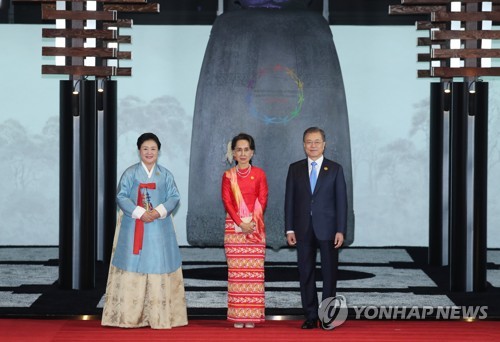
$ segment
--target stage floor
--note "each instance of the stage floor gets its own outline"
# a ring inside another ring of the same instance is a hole
[[[488,306],[488,318],[500,318],[500,250],[488,250],[488,288],[482,293],[459,293],[449,292],[448,267],[432,267],[426,264],[427,249],[422,247],[350,248],[340,251],[340,278],[338,282],[338,294],[346,297],[349,308],[370,307],[415,307]],[[0,247],[0,316],[64,315],[101,315],[107,268],[104,264],[97,267],[96,289],[80,291],[58,289],[58,247]],[[188,312],[189,316],[225,316],[227,270],[223,248],[205,248],[181,247]],[[268,249],[266,253],[266,314],[270,316],[292,316],[301,315],[301,309],[295,250],[286,248],[277,251]],[[318,288],[321,289],[320,273],[318,271]]]

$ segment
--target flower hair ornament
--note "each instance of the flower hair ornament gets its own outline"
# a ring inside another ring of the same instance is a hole
[[[232,141],[230,140],[227,145],[226,155],[225,158],[228,163],[231,164],[233,163],[233,152],[231,146]]]

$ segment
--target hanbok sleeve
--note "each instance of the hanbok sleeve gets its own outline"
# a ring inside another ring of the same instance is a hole
[[[169,216],[177,206],[180,200],[180,195],[173,176],[168,170],[166,174],[165,189],[162,190],[166,192],[166,201],[162,204],[166,211],[166,216]]]
[[[119,208],[123,211],[124,215],[131,217],[133,217],[133,213],[138,207],[132,199],[134,194],[132,194],[132,190],[134,182],[134,174],[133,170],[129,168],[122,175],[118,185],[117,194],[117,203]]]
[[[159,205],[155,207],[155,210],[160,214],[160,218],[158,219],[164,219],[166,218],[168,213],[164,206],[160,203]]]

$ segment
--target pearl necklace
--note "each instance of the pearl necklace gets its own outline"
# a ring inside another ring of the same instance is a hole
[[[236,168],[237,174],[242,178],[246,178],[250,174],[251,168],[253,166],[249,165],[249,167],[244,171],[240,171],[240,170],[237,166]]]

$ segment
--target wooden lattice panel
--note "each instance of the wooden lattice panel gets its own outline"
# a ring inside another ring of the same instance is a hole
[[[132,19],[118,19],[118,12],[159,13],[159,3],[147,3],[147,0],[95,0],[91,1],[77,0],[14,0],[14,2],[25,2],[42,3],[42,20],[55,20],[57,28],[43,28],[41,37],[48,38],[55,38],[56,46],[42,47],[42,56],[55,56],[55,65],[42,65],[42,74],[66,74],[74,77],[91,76],[99,77],[122,76],[131,76],[132,71],[130,67],[119,67],[119,60],[131,60],[132,54],[128,51],[120,51],[121,44],[128,44],[132,42],[130,35],[120,35],[119,29],[132,27]]]
[[[428,69],[418,70],[418,77],[439,77],[445,79],[457,77],[477,78],[481,76],[500,76],[500,67],[492,67],[494,60],[500,58],[500,49],[491,48],[493,41],[500,39],[500,32],[493,29],[492,23],[500,21],[500,0],[492,0],[488,1],[472,0],[453,1],[449,0],[401,0],[401,5],[389,5],[389,15],[412,15],[419,14],[428,16],[428,21],[417,21],[416,26],[417,30],[429,32],[427,37],[418,37],[417,46],[428,46],[430,50],[429,54],[423,53],[418,54],[418,61],[430,63]]]

